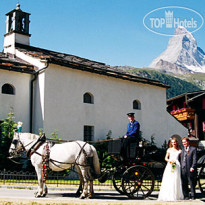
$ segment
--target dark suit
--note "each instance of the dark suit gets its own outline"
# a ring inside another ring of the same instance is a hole
[[[190,185],[191,191],[191,197],[195,197],[196,175],[197,177],[197,157],[196,148],[191,146],[190,146],[189,147],[188,153],[185,149],[185,148],[182,149],[181,158],[181,170],[182,186],[184,197],[189,197],[189,191],[188,184]],[[195,170],[192,172],[190,172],[190,168],[192,168]]]

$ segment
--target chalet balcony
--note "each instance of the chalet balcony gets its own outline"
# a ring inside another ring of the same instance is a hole
[[[174,110],[169,113],[172,115],[180,121],[193,120],[195,119],[195,109],[189,108],[181,108],[183,109]]]

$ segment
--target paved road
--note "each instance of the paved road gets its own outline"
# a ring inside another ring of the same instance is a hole
[[[44,198],[35,198],[34,195],[34,190],[27,189],[13,188],[7,188],[1,187],[0,190],[0,204],[6,204],[5,201],[10,201],[12,205],[15,204],[32,204],[32,202],[35,202],[41,204],[77,204],[75,205],[82,204],[80,205],[89,204],[99,204],[101,205],[106,204],[106,205],[110,204],[114,205],[125,204],[149,205],[147,204],[153,205],[157,204],[158,205],[162,204],[164,205],[169,203],[167,202],[160,202],[156,201],[158,192],[154,192],[148,199],[144,200],[132,200],[128,198],[125,196],[121,195],[114,191],[96,191],[95,197],[92,199],[88,199],[82,200],[78,199],[75,195],[75,191],[65,190],[59,189],[51,190],[50,188],[48,195]],[[184,205],[204,204],[205,200],[205,197],[198,193],[197,196],[198,199],[194,201],[187,201],[171,202],[172,205],[177,204],[175,205],[179,205],[186,204]]]

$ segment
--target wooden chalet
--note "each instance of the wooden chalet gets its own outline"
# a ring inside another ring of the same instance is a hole
[[[205,140],[205,90],[201,90],[201,91],[192,92],[183,94],[172,98],[167,100],[167,111],[172,115],[186,127],[188,128],[189,133],[191,137],[201,141],[201,140]]]

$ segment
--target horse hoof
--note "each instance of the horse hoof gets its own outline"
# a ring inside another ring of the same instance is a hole
[[[38,192],[36,192],[35,194],[34,192],[35,198],[45,197],[43,196],[46,194],[38,194]]]
[[[91,199],[93,197],[87,196],[86,199]]]
[[[82,196],[82,195],[78,198],[81,199],[85,199],[85,196]]]

